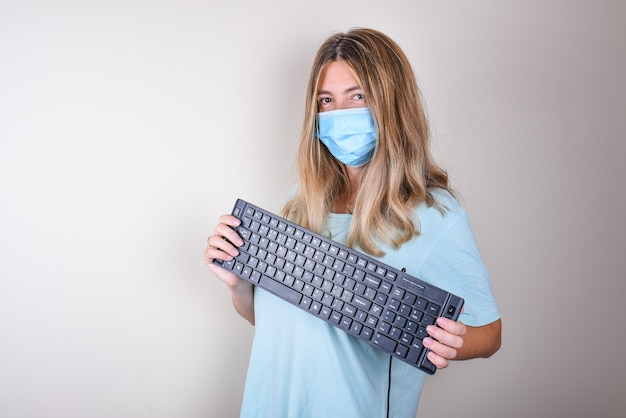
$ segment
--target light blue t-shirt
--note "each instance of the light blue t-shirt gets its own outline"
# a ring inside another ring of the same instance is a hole
[[[243,418],[352,418],[375,417],[414,418],[426,374],[411,366],[384,353],[331,325],[259,288],[255,288],[255,334],[249,365],[241,413]],[[383,247],[386,255],[380,259],[388,264],[464,298],[464,311],[458,319],[467,325],[478,326],[487,324],[499,319],[499,312],[492,292],[490,278],[480,256],[467,214],[449,193],[438,190],[433,193],[438,202],[448,209],[443,217],[438,209],[423,205],[416,209],[415,215],[422,233],[398,249]],[[352,216],[345,214],[330,214],[327,222],[329,233],[334,240],[345,244]]]

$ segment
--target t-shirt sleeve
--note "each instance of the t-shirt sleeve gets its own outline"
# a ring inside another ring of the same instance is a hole
[[[465,299],[464,308],[459,320],[468,326],[480,326],[488,324],[500,318],[500,314],[493,293],[490,276],[480,254],[479,249],[470,225],[469,217],[464,213],[454,219],[447,230],[433,247],[422,266],[421,275],[430,282]]]

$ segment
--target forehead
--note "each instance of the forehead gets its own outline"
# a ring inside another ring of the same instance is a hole
[[[318,92],[330,89],[344,87],[342,88],[351,87],[360,87],[360,83],[356,74],[347,62],[343,60],[335,60],[337,61],[332,61],[325,64],[320,73],[318,87]]]

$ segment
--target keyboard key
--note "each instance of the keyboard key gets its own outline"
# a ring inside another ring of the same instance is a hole
[[[340,311],[342,310],[345,303],[339,299],[334,299],[333,303],[332,303],[331,307],[333,310]]]
[[[362,330],[360,335],[366,340],[364,341],[369,341],[372,337],[374,333],[374,332],[371,328],[367,327],[364,326]]]
[[[350,317],[354,317],[356,315],[357,309],[351,305],[347,304],[345,304],[343,309],[342,312],[345,316],[346,315]]]
[[[312,303],[312,299],[310,297],[304,296],[301,301],[300,304],[300,305],[304,310],[308,310],[310,307]]]
[[[260,285],[264,286],[267,290],[279,296],[285,300],[291,303],[295,304],[299,304],[303,296],[298,292],[266,276],[262,276],[259,282],[259,286]]]
[[[376,290],[375,290],[371,288],[367,288],[364,293],[364,296],[369,299],[373,301],[377,294]]]
[[[403,302],[404,302],[409,305],[413,305],[417,299],[417,296],[411,293],[407,293],[404,297]]]
[[[344,290],[342,294],[341,298],[344,302],[348,303],[352,302],[352,299],[354,294],[351,292],[347,290]]]
[[[249,278],[252,273],[252,268],[248,267],[250,266],[245,266],[242,271],[242,277],[245,278]]]
[[[389,310],[386,310],[383,316],[383,320],[384,320],[390,323],[394,322],[396,315],[393,311]]]
[[[378,323],[378,319],[377,317],[372,315],[368,315],[367,319],[366,324],[372,327],[372,328],[376,328],[376,327]]]
[[[400,342],[405,345],[409,346],[412,344],[413,340],[414,339],[412,335],[406,332],[405,332],[400,339]]]
[[[325,306],[332,306],[333,300],[334,302],[334,298],[331,294],[327,293],[323,295],[322,302]]]
[[[319,301],[321,301],[324,297],[325,294],[324,293],[321,289],[315,289],[312,296],[314,300]]]
[[[447,307],[445,311],[444,316],[448,318],[452,318],[455,315],[456,311],[456,307],[453,305],[451,305]]]
[[[421,352],[421,348],[416,348],[412,346],[409,350],[409,351],[406,358],[409,363],[413,364],[417,364],[417,361],[418,363]]]
[[[340,323],[340,327],[346,330],[350,329],[353,320],[346,316],[343,316]]]
[[[328,320],[332,311],[333,310],[326,306],[323,306],[320,311],[319,316],[325,320]]]
[[[370,310],[370,313],[378,317],[379,316],[382,314],[382,307],[378,305],[374,304],[373,304]]]
[[[395,340],[399,340],[402,334],[402,330],[395,326],[393,326],[390,331],[388,335],[394,339]]]
[[[394,287],[392,290],[392,293],[391,293],[394,298],[400,300],[404,297],[405,291],[402,289],[398,287]]]
[[[374,340],[374,344],[375,344],[379,346],[384,350],[390,352],[395,352],[396,347],[397,345],[396,341],[380,333],[377,333]]]
[[[352,303],[356,306],[366,311],[370,309],[372,302],[359,295],[356,295],[353,299]]]
[[[378,289],[381,283],[381,279],[377,277],[367,274],[364,279],[364,283],[368,286],[373,288]]]
[[[424,326],[436,324],[435,323],[436,318],[430,315],[424,315],[422,319],[421,324],[426,325]]]
[[[401,344],[398,344],[396,348],[395,353],[396,355],[402,358],[404,358],[406,357],[409,350],[409,348]]]
[[[402,315],[406,317],[410,316],[412,309],[409,305],[403,303],[400,308],[399,313]]]
[[[403,316],[398,315],[395,319],[393,323],[395,327],[403,328],[405,327],[407,322],[406,318],[402,317]]]
[[[378,292],[375,299],[375,302],[381,305],[385,305],[387,300],[387,295],[384,295],[386,294]]]
[[[358,310],[357,313],[356,317],[355,315],[355,320],[356,320],[361,323],[365,323],[368,315],[366,311],[362,310]]]
[[[311,285],[307,283],[306,282],[303,288],[302,293],[307,296],[311,296],[312,295],[315,288]]]
[[[313,301],[311,305],[310,309],[313,313],[318,314],[321,310],[323,305],[319,302],[317,301]]]
[[[363,327],[362,324],[356,321],[354,321],[351,326],[350,331],[354,334],[359,335]]]
[[[385,322],[383,322],[380,327],[379,330],[381,332],[385,333],[385,334],[389,332],[391,328],[391,326],[389,323]]]
[[[363,283],[357,283],[354,289],[354,292],[359,295],[364,295],[367,288]]]
[[[428,303],[427,308],[427,312],[428,312],[432,315],[436,316],[438,315],[441,308],[440,306],[431,302],[432,303]]]
[[[380,286],[380,291],[383,292],[388,295],[389,294],[390,294],[392,288],[392,284],[389,282],[382,282]]]

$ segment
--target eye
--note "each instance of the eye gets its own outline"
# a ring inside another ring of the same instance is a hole
[[[365,97],[363,93],[358,93],[353,96],[353,100],[358,101],[364,101],[365,99]]]
[[[333,100],[331,97],[319,97],[318,100],[318,111],[325,111],[329,109],[332,106]]]

